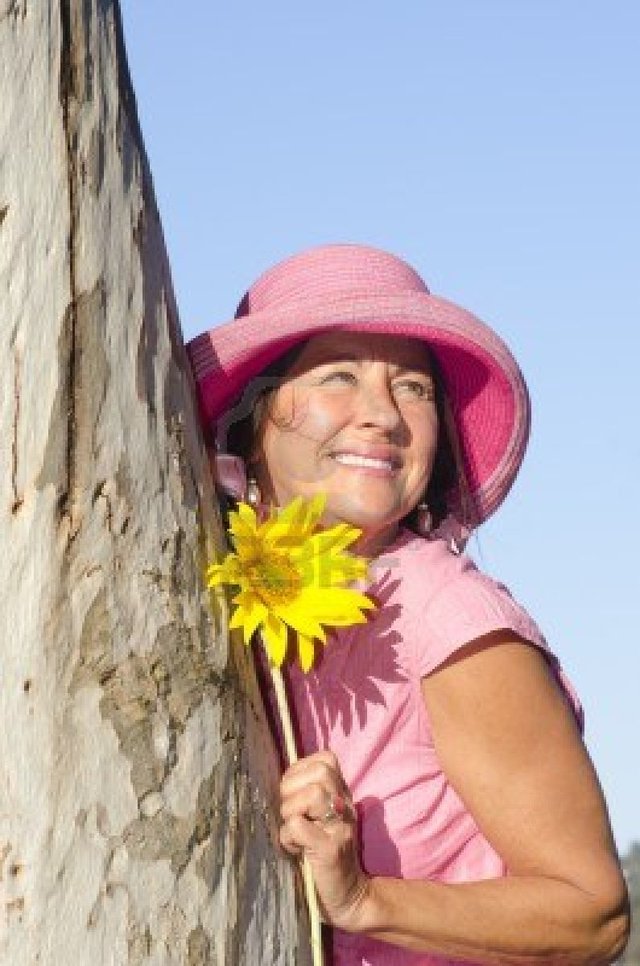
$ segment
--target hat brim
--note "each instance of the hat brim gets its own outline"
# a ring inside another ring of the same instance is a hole
[[[416,338],[426,342],[436,357],[443,374],[447,396],[463,450],[468,483],[478,523],[493,513],[509,491],[524,456],[530,428],[530,406],[525,381],[509,349],[491,328],[463,308],[436,296],[420,292],[386,296],[365,294],[361,296],[350,294],[306,300],[251,313],[211,329],[191,341],[187,347],[196,379],[199,405],[204,423],[215,422],[233,406],[249,382],[286,351],[310,336],[335,329]]]

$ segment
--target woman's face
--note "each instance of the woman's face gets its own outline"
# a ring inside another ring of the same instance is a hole
[[[413,509],[425,492],[435,456],[438,430],[434,390],[427,349],[420,341],[402,337],[334,331],[310,338],[268,404],[253,454],[264,501],[282,506],[299,494],[307,498],[322,491],[327,497],[324,524],[346,521],[364,530],[359,549],[373,555],[395,538],[398,521]]]

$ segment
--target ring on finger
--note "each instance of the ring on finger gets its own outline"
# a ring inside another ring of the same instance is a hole
[[[343,796],[338,794],[336,795],[330,795],[327,810],[320,820],[324,825],[343,818],[347,809],[347,803]]]

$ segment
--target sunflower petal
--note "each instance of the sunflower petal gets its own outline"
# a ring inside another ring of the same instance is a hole
[[[223,570],[220,565],[211,565],[207,568],[206,575],[207,586],[212,588],[216,587],[225,582]]]
[[[306,504],[305,527],[309,532],[313,531],[318,524],[326,507],[326,494],[322,493],[314,494],[312,499]]]
[[[374,603],[365,595],[349,588],[339,588],[333,587],[319,589],[308,587],[302,590],[299,596],[299,606],[306,609],[310,613],[321,623],[336,626],[346,626],[353,623],[364,623],[367,618],[361,612],[375,607]]]
[[[244,643],[249,645],[254,634],[259,625],[266,620],[267,611],[263,604],[255,595],[248,593],[240,593],[233,602],[235,608],[229,624],[230,629],[241,627],[243,631]]]
[[[234,554],[228,554],[221,564],[213,564],[208,567],[206,573],[207,583],[209,587],[214,587],[219,586],[224,583],[229,584],[235,584],[239,582],[240,576],[237,566],[237,560]]]
[[[329,529],[321,531],[312,535],[308,539],[308,543],[313,547],[314,553],[321,554],[331,551],[338,553],[344,550],[358,539],[362,533],[360,529],[352,527],[347,524],[339,524]]]
[[[368,562],[365,558],[343,553],[337,548],[330,546],[322,547],[318,539],[321,535],[317,534],[307,540],[302,546],[290,549],[291,562],[300,570],[303,584],[308,584],[319,587],[324,586],[330,586],[366,577],[368,570]]]
[[[287,624],[298,633],[319,638],[322,642],[326,641],[326,633],[316,615],[311,612],[305,607],[296,606],[296,602],[294,601],[285,605],[281,605],[275,609],[275,613]]]
[[[250,505],[242,502],[238,504],[237,509],[229,513],[229,530],[236,546],[243,540],[247,539],[250,540],[255,539],[257,528],[257,517],[255,511]]]
[[[286,624],[268,612],[263,630],[263,638],[265,647],[270,660],[274,664],[279,667],[282,663],[286,654],[288,633]]]
[[[330,586],[337,586],[350,583],[354,581],[366,580],[368,576],[368,566],[365,561],[348,561],[333,562],[329,569],[327,584]]]
[[[311,535],[322,515],[326,502],[326,494],[316,494],[309,502],[298,496],[285,508],[280,512],[275,520],[267,522],[268,532],[266,536],[270,543],[277,543],[282,546],[293,548],[302,547],[306,541]]]
[[[298,654],[301,667],[306,674],[312,667],[315,654],[315,647],[312,639],[303,634],[298,634]]]
[[[312,586],[317,588],[330,587],[366,578],[368,573],[368,564],[363,558],[349,557],[342,555],[325,554],[318,558],[296,562],[303,576],[302,586]]]
[[[304,504],[301,497],[297,497],[283,509],[262,524],[265,535],[271,540],[278,540],[285,536],[297,540],[302,530],[305,516]]]

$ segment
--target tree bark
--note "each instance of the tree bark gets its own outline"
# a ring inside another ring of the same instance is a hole
[[[162,235],[126,64],[118,4],[113,0],[0,0],[0,345],[4,371],[0,394],[0,911],[0,964],[47,966],[117,964],[291,964],[309,961],[299,924],[291,872],[273,846],[276,767],[249,661],[227,634],[227,617],[203,590],[203,565],[222,548],[221,528],[198,425]]]

